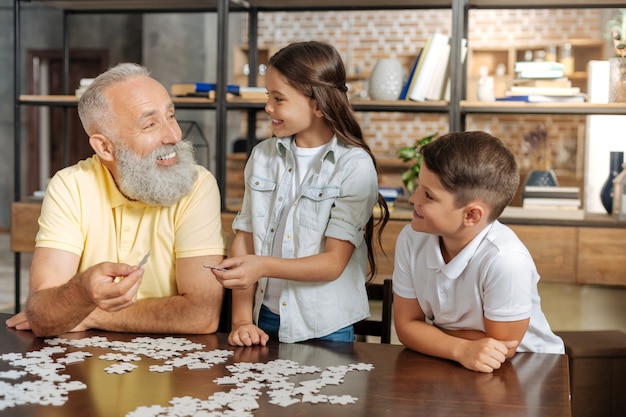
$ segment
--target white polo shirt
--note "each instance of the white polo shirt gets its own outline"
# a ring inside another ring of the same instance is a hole
[[[443,261],[438,236],[414,231],[409,224],[402,230],[397,239],[393,277],[394,293],[404,298],[417,299],[427,319],[440,328],[452,330],[468,329],[485,331],[483,317],[493,321],[507,322],[530,318],[529,327],[517,351],[524,352],[564,353],[563,341],[552,332],[541,308],[537,285],[539,278],[535,265],[527,249],[511,229],[496,220],[478,234],[464,249],[447,264]]]

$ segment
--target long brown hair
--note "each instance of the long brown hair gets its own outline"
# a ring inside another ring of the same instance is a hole
[[[292,43],[283,48],[271,57],[268,64],[275,69],[286,79],[288,83],[306,96],[315,100],[326,121],[337,138],[347,144],[364,149],[371,157],[377,170],[376,160],[371,150],[364,140],[361,128],[355,116],[347,95],[346,74],[342,58],[334,47],[325,43],[314,41]],[[372,214],[365,228],[365,239],[367,246],[370,271],[370,277],[374,277],[377,269],[373,243],[374,229],[377,229],[377,238],[378,246],[382,249],[382,232],[389,218],[389,211],[385,200],[379,193],[377,203],[382,214],[376,223]]]

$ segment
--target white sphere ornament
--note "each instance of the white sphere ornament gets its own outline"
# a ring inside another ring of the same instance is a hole
[[[379,59],[375,64],[369,79],[368,91],[369,95],[372,100],[397,100],[401,92],[403,84],[403,69],[400,60],[388,58],[390,59]]]

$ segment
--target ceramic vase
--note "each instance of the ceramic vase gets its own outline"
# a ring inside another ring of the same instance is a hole
[[[613,179],[618,175],[621,170],[623,162],[624,152],[610,152],[610,164],[609,175],[607,179],[603,185],[600,194],[601,202],[608,214],[612,214],[613,208],[613,202],[614,192]]]
[[[616,58],[609,58],[609,102],[626,102],[626,58]]]
[[[396,59],[380,59],[375,64],[369,79],[368,93],[372,100],[398,100],[403,84],[403,70],[401,62]]]
[[[527,177],[524,183],[524,186],[559,186],[558,181],[556,175],[553,170],[533,170],[529,172]]]

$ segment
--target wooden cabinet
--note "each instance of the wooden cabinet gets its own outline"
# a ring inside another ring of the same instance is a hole
[[[580,226],[509,225],[524,243],[532,255],[543,282],[554,282],[584,284],[615,285],[626,285],[626,229],[622,227],[586,227],[583,221]]]
[[[578,254],[577,269],[577,283],[586,284],[626,285],[626,228],[616,229],[581,227],[578,231],[577,250]]]
[[[569,283],[576,283],[577,267],[577,244],[578,228],[574,227],[542,226],[509,225],[527,247],[533,257],[542,281]]]
[[[613,221],[606,221],[599,227],[595,218],[565,222],[553,221],[551,225],[546,221],[538,221],[536,225],[524,219],[502,218],[501,221],[511,228],[526,246],[531,254],[543,282],[578,284],[611,285],[626,286],[626,224]],[[383,245],[385,253],[377,252],[378,269],[377,282],[392,275],[396,238],[404,226],[410,223],[410,210],[402,207],[394,211],[383,233]]]

